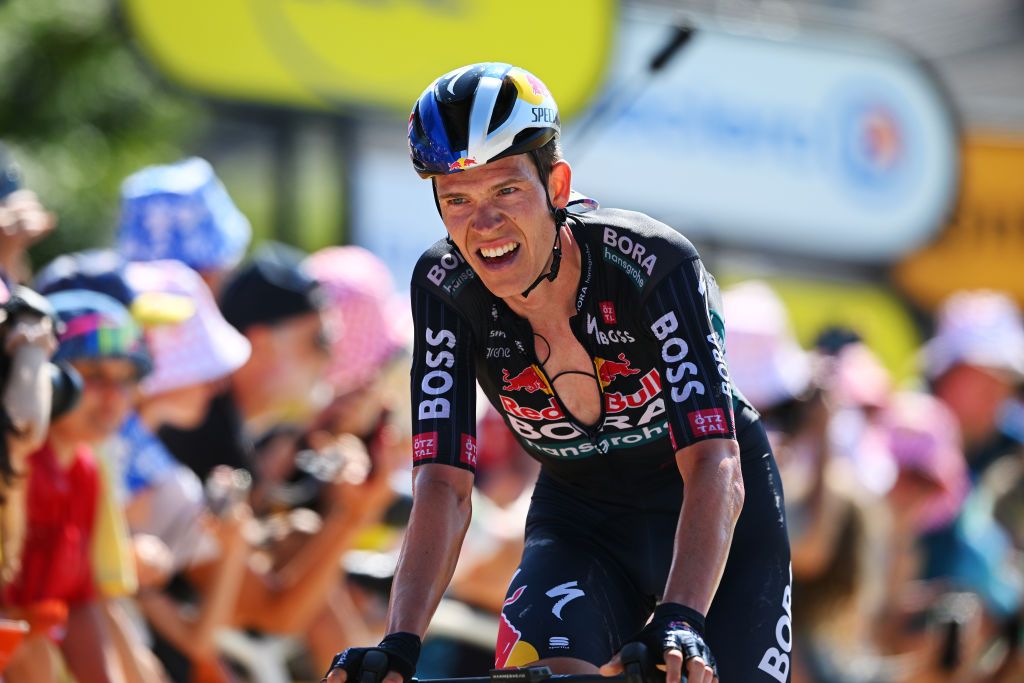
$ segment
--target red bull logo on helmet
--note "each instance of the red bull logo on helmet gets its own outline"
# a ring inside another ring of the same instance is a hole
[[[623,352],[618,355],[618,362],[600,358],[595,358],[595,365],[598,371],[598,376],[602,389],[607,387],[617,377],[623,377],[637,374],[641,371],[639,369],[630,367],[630,362],[625,356]]]
[[[473,165],[477,165],[477,161],[475,159],[467,157],[461,157],[449,165],[449,172],[463,171]]]
[[[504,382],[503,391],[518,391],[522,390],[532,394],[537,391],[541,391],[549,396],[554,394],[546,378],[536,365],[530,365],[514,376],[510,376],[507,369],[502,369],[502,378]]]
[[[550,93],[541,81],[531,74],[519,69],[514,69],[508,74],[516,86],[520,98],[528,102],[532,105],[541,105],[544,101],[546,97],[550,97]]]

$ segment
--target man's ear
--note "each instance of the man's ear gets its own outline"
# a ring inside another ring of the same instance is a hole
[[[563,159],[555,162],[552,167],[548,179],[548,191],[552,205],[556,208],[564,208],[568,203],[571,190],[572,171],[569,163]]]
[[[250,342],[252,349],[251,357],[256,357],[260,352],[273,351],[270,347],[273,341],[270,327],[262,324],[252,324],[246,328],[244,334]]]

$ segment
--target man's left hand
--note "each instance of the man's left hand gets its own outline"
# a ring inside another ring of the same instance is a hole
[[[651,653],[663,652],[663,664],[666,674],[666,683],[680,683],[684,668],[687,683],[718,683],[717,666],[713,655],[703,638],[703,620],[698,613],[681,606],[670,604],[658,605],[649,624],[628,642],[642,642]],[[602,675],[615,675],[624,671],[620,653],[599,669]]]

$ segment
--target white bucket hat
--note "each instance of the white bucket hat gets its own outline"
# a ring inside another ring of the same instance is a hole
[[[799,346],[791,329],[788,315],[780,299],[768,285],[760,281],[747,281],[725,290],[722,294],[726,332],[727,360],[731,377],[743,394],[760,410],[769,409],[804,393],[811,381],[811,366],[808,354]]]
[[[1007,295],[995,291],[977,290],[956,293],[946,300],[939,310],[936,335],[922,348],[923,370],[929,379],[935,379],[956,365],[964,364],[1005,373],[1016,381],[1024,380],[1024,325],[1019,308]]]
[[[209,289],[196,271],[181,262],[172,259],[130,263],[126,270],[126,277],[131,287],[138,292],[157,292],[186,296],[194,303],[195,314],[182,322],[146,328],[146,339],[154,361],[154,370],[140,385],[143,395],[154,395],[223,378],[237,370],[249,360],[251,345],[247,339],[224,320]]]

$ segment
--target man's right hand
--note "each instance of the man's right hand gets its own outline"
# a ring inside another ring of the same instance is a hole
[[[344,683],[351,681],[358,683],[362,680],[364,673],[373,673],[362,670],[361,661],[367,652],[381,652],[376,648],[350,648],[337,654],[326,676],[323,680],[327,683]],[[405,683],[402,674],[394,670],[389,670],[381,682],[377,674],[374,674],[373,683]]]
[[[364,677],[369,679],[365,683],[408,683],[414,675],[420,651],[420,638],[414,634],[401,632],[387,635],[377,647],[349,648],[337,654],[323,680],[329,683],[364,683]]]

